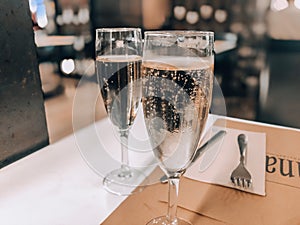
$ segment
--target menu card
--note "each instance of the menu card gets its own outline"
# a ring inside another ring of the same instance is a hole
[[[299,211],[300,209],[300,156],[298,145],[300,138],[300,131],[295,129],[289,129],[281,127],[275,127],[262,124],[252,124],[245,122],[240,122],[231,120],[227,120],[227,127],[246,131],[266,133],[266,195],[266,196],[257,195],[218,185],[197,181],[184,177],[180,185],[178,216],[186,219],[190,221],[195,225],[205,224],[208,225],[222,224],[245,225],[299,225],[300,217]],[[167,195],[168,185],[158,183],[148,187],[142,192],[138,194],[130,196],[111,214],[103,224],[126,224],[137,225],[146,224],[150,219],[161,215],[165,215],[167,210]]]

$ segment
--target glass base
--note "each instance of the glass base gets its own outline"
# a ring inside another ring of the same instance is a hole
[[[169,219],[165,216],[160,216],[162,217],[158,217],[153,219],[146,224],[149,225],[192,225],[191,223],[183,219],[179,218],[177,218],[177,220],[172,222],[168,220]]]
[[[121,168],[113,171],[106,175],[106,176],[103,180],[103,185],[105,189],[109,192],[113,194],[125,196],[141,192],[144,188],[145,184],[141,185],[141,183],[145,180],[146,176],[140,171],[132,168],[127,167],[123,167]]]

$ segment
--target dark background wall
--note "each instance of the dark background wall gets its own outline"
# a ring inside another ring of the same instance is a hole
[[[35,49],[32,23],[27,0],[0,0],[0,90],[0,168],[48,144],[48,136],[45,115],[43,97],[37,62],[36,47]]]

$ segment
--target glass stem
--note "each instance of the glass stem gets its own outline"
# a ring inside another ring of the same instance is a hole
[[[178,177],[171,177],[173,178],[169,178],[169,183],[168,202],[168,212],[167,217],[171,225],[172,224],[177,224],[177,212],[178,198],[179,186],[180,178]]]
[[[122,169],[127,170],[129,169],[129,165],[128,148],[128,134],[129,134],[128,130],[122,130],[121,132],[120,130],[121,146],[121,165]]]

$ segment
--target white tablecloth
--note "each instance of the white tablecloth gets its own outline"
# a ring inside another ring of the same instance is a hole
[[[126,197],[115,196],[105,191],[102,186],[102,177],[98,174],[90,167],[86,163],[78,149],[78,136],[70,135],[60,141],[50,145],[0,170],[0,224],[11,225],[99,225]],[[87,135],[91,128],[95,127],[101,130],[105,133],[110,132],[110,126],[107,118],[77,132]],[[93,141],[87,141],[86,144],[89,149],[94,149],[98,147]],[[113,135],[109,135],[105,138],[112,138]]]

